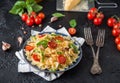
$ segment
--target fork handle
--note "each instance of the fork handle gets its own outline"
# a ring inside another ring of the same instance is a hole
[[[93,75],[96,74],[101,74],[102,72],[102,70],[100,66],[97,58],[95,56],[93,64],[90,71],[92,75],[93,73]]]
[[[91,47],[93,55],[93,58],[95,58],[95,52],[93,46],[91,44],[90,48]]]

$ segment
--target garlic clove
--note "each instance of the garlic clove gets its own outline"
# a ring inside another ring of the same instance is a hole
[[[55,16],[51,17],[50,22],[50,23],[54,22],[58,20],[58,17],[53,17]]]
[[[5,51],[11,48],[11,45],[9,43],[2,41],[2,50]]]
[[[21,43],[22,45],[23,39],[20,35],[17,39],[20,47]]]

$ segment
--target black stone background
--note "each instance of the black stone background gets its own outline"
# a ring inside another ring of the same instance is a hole
[[[67,15],[63,18],[59,19],[60,20],[56,22],[51,24],[48,23],[52,13],[56,12],[56,0],[44,0],[42,4],[44,8],[43,11],[46,15],[46,18],[43,23],[43,27],[41,28],[37,27],[33,28],[26,26],[21,20],[19,16],[12,15],[9,13],[8,12],[16,1],[17,0],[0,0],[0,42],[5,41],[11,44],[13,46],[12,47],[9,51],[5,52],[4,53],[0,47],[0,83],[47,83],[47,81],[36,75],[32,73],[18,73],[17,70],[17,65],[19,60],[17,58],[14,53],[15,53],[16,50],[20,50],[21,47],[18,47],[17,38],[19,35],[23,36],[24,40],[25,41],[30,35],[30,30],[32,29],[41,31],[46,25],[49,25],[56,29],[58,29],[58,25],[61,25],[66,27],[67,29],[69,26],[68,21],[73,18],[74,18],[77,20],[78,24],[76,28],[77,28],[77,32],[76,36],[79,36],[84,37],[83,32],[83,27],[87,22],[88,21],[86,17],[87,13],[75,12],[61,12]],[[80,63],[74,68],[66,72],[59,78],[49,83],[120,83],[120,53],[116,48],[116,46],[114,42],[114,38],[111,33],[111,28],[109,28],[106,24],[106,22],[108,18],[109,17],[116,14],[117,15],[120,17],[120,0],[101,0],[101,2],[114,2],[118,4],[119,6],[118,8],[114,9],[102,9],[103,13],[105,14],[105,18],[102,25],[97,28],[98,27],[92,27],[91,26],[94,39],[95,41],[97,33],[97,32],[99,28],[103,28],[106,29],[106,33],[105,44],[103,48],[101,49],[100,54],[100,64],[103,70],[103,72],[101,75],[97,75],[95,76],[90,74],[89,71],[92,64],[92,53],[90,49],[90,47],[85,44],[82,46],[83,52],[83,57]],[[24,27],[27,32],[27,34],[25,35],[23,35],[23,31],[19,28]],[[1,42],[0,45],[1,47]]]

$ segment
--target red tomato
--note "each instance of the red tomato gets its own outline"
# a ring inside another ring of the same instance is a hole
[[[61,64],[65,64],[66,63],[66,59],[63,55],[59,55],[58,58],[58,62]]]
[[[68,30],[69,34],[73,35],[76,34],[76,29],[74,28],[69,28]]]
[[[45,36],[45,34],[41,34],[43,35],[39,35],[39,38],[41,38]]]
[[[26,23],[28,26],[32,26],[34,23],[34,19],[32,18],[28,18],[26,21]]]
[[[37,54],[32,54],[32,57],[34,60],[39,62],[40,60],[40,59]]]
[[[97,13],[98,9],[97,11],[97,8],[94,7],[89,10],[90,13],[95,13],[93,14]]]
[[[120,22],[116,24],[113,26],[114,29],[118,29],[119,28],[120,30]]]
[[[87,17],[89,20],[93,20],[95,18],[95,14],[89,12],[87,15]]]
[[[113,27],[114,24],[117,23],[116,19],[111,17],[111,19],[110,17],[107,21],[107,25],[110,27]]]
[[[102,13],[98,13],[97,16],[99,18],[104,19],[104,14]]]
[[[95,18],[94,21],[95,26],[96,25],[100,25],[102,23],[102,19],[100,18]]]
[[[38,25],[42,23],[42,19],[40,17],[36,17],[35,20],[35,24]]]
[[[120,43],[117,44],[117,48],[120,52]]]
[[[31,15],[35,17],[37,16],[36,12],[32,11],[34,12],[31,12]]]
[[[42,18],[43,20],[45,18],[45,14],[42,12],[41,11],[38,15],[38,17]]]
[[[55,39],[62,41],[64,40],[64,38],[60,36],[56,36]]]
[[[25,50],[30,51],[34,49],[34,47],[29,45],[26,45],[25,48]]]
[[[58,46],[57,45],[56,42],[52,41],[48,42],[48,47],[54,49]]]
[[[119,36],[115,38],[115,42],[116,44],[120,43],[120,37]]]
[[[112,31],[112,35],[116,37],[117,35],[118,37],[120,33],[119,29],[113,29]]]
[[[28,17],[27,13],[24,13],[24,15],[23,13],[21,17],[22,21],[26,21],[28,18]]]

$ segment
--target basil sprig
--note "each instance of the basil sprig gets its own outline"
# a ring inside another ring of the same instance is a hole
[[[32,11],[37,12],[43,9],[43,7],[39,5],[34,1],[36,0],[25,0],[21,1],[17,1],[9,12],[9,13],[17,15],[15,14],[17,14],[21,16],[25,11],[26,9],[29,15]]]

